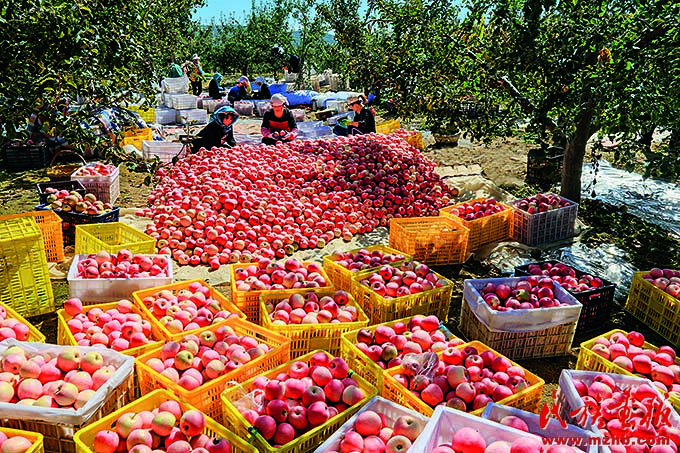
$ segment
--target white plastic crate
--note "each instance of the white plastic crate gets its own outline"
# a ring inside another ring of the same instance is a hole
[[[527,412],[516,408],[495,403],[489,403],[480,417],[500,424],[500,420],[507,416],[515,416],[520,418],[526,422],[528,427],[529,433],[535,434],[546,439],[574,439],[572,445],[588,453],[598,453],[600,448],[597,441],[590,441],[590,439],[601,439],[603,434],[597,434],[591,431],[580,428],[574,425],[568,424],[566,428],[563,428],[559,421],[553,418],[550,418],[546,427],[542,428],[539,414]],[[576,440],[583,440],[578,445]]]
[[[197,109],[198,97],[190,94],[169,94],[165,96],[167,106],[176,110]]]
[[[189,80],[187,76],[175,78],[166,78],[162,80],[161,85],[162,91],[166,93],[173,94],[180,94],[187,93],[189,86]]]
[[[247,101],[238,101],[234,103],[234,110],[240,115],[249,116],[253,114],[254,106],[253,102]]]
[[[335,99],[337,100],[331,100],[327,101],[326,106],[329,109],[334,109],[339,113],[349,112],[348,111],[347,102],[344,100],[339,100]]]
[[[323,126],[323,121],[306,121],[301,122],[297,122],[297,126],[299,130],[306,133],[307,132],[311,132],[316,128]]]
[[[411,447],[408,453],[429,453],[441,444],[450,444],[453,436],[458,430],[467,427],[471,428],[479,432],[486,441],[487,446],[496,441],[512,442],[519,438],[526,437],[535,438],[538,442],[542,442],[540,437],[472,415],[444,406],[437,406],[428,424]]]
[[[257,103],[256,101],[257,111],[259,116],[263,116],[271,107],[271,105],[270,101],[258,101]]]
[[[83,185],[88,193],[93,193],[98,199],[105,203],[115,204],[120,194],[120,172],[118,167],[110,175],[104,176],[86,176],[82,174],[84,167],[95,166],[97,163],[91,163],[75,171],[71,176],[71,180],[77,180]]]
[[[85,303],[90,303],[109,302],[124,299],[133,300],[133,292],[149,288],[171,284],[173,277],[172,260],[166,255],[162,255],[168,257],[167,277],[133,278],[114,278],[110,279],[98,278],[86,279],[77,277],[78,272],[77,266],[80,261],[88,257],[88,255],[81,254],[75,256],[72,262],[67,278],[69,285],[69,298],[78,298]],[[159,256],[157,255],[143,255],[150,257]]]
[[[161,161],[165,163],[171,163],[174,156],[182,157],[186,155],[186,149],[183,144],[179,142],[157,141],[148,141],[146,140],[142,142],[142,148],[143,158],[146,160],[153,160],[155,156],[158,156]]]
[[[208,121],[208,114],[206,110],[200,109],[188,109],[186,110],[176,110],[176,122],[180,124],[206,124]]]
[[[171,108],[156,108],[155,113],[155,122],[162,125],[174,124],[176,120],[176,111]]]
[[[632,376],[628,376],[616,374],[591,371],[584,371],[568,370],[566,369],[561,372],[559,379],[559,387],[557,404],[560,417],[567,422],[593,431],[602,437],[602,433],[597,427],[592,425],[592,419],[589,414],[585,416],[585,422],[579,423],[580,412],[585,405],[575,386],[574,381],[580,381],[589,386],[593,381],[596,376],[604,374],[612,377],[616,385],[622,389],[626,389],[631,387],[636,388],[643,384],[646,384],[655,390],[659,399],[663,402],[663,409],[658,408],[654,409],[655,413],[660,410],[667,411],[671,427],[680,428],[680,416],[673,408],[667,399],[652,382],[648,379]]]
[[[300,122],[304,121],[305,115],[305,110],[301,109],[292,109],[291,112],[296,122]]]
[[[369,410],[373,411],[385,416],[390,427],[393,426],[396,419],[402,416],[407,415],[412,417],[421,424],[421,429],[424,429],[430,419],[423,415],[379,396],[376,396],[371,400],[345,423],[320,446],[313,453],[324,453],[332,451],[339,451],[339,444],[345,433],[353,427],[359,414]]]
[[[510,332],[519,332],[540,330],[571,322],[578,321],[582,307],[580,302],[556,282],[554,282],[554,296],[562,303],[568,304],[564,306],[545,308],[511,310],[503,312],[491,309],[481,296],[481,290],[488,282],[497,285],[504,284],[513,289],[519,281],[525,280],[529,277],[515,277],[513,278],[470,279],[464,281],[464,296],[470,307],[477,316],[489,329]]]

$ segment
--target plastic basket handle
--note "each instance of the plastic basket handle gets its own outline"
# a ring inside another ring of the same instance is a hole
[[[56,159],[61,155],[64,154],[71,154],[75,155],[80,158],[81,162],[82,161],[83,165],[86,165],[87,163],[83,156],[75,151],[71,150],[64,149],[59,151],[55,154],[50,162],[49,167],[50,168],[52,168]]]

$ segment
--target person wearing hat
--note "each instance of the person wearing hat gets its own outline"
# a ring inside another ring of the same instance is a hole
[[[289,142],[295,139],[298,134],[297,124],[292,113],[286,106],[287,100],[282,94],[276,94],[271,97],[270,101],[271,109],[266,112],[263,116],[261,131],[263,136],[262,143],[269,145],[274,145],[278,142]]]
[[[167,63],[166,78],[178,78],[183,77],[184,73],[181,67],[176,63],[175,63],[173,58],[168,57],[166,61]]]
[[[197,96],[201,94],[202,90],[202,85],[204,77],[204,72],[200,64],[200,60],[198,55],[194,54],[192,57],[192,62],[187,64],[187,74],[190,81],[193,95]]]
[[[231,147],[236,145],[233,132],[233,125],[239,119],[239,114],[229,106],[224,106],[217,109],[211,116],[211,120],[194,138],[190,146],[192,154],[198,152],[201,148],[205,148],[209,150],[215,147],[220,147],[224,145]]]
[[[223,76],[219,73],[213,73],[213,77],[209,83],[208,90],[210,98],[215,99],[222,99],[223,95],[220,89],[220,84]]]
[[[263,76],[258,76],[254,82],[259,89],[253,93],[253,99],[271,99],[271,93],[268,85],[265,80]]]
[[[242,76],[237,80],[237,84],[229,90],[227,98],[229,102],[233,103],[247,98],[247,91],[246,87],[250,84],[248,77]]]
[[[334,132],[337,135],[341,135],[345,136],[350,135],[358,135],[372,133],[376,132],[374,113],[366,106],[367,102],[366,96],[362,94],[358,96],[348,96],[347,101],[349,106],[355,113],[353,120],[344,127],[339,125],[335,125]]]

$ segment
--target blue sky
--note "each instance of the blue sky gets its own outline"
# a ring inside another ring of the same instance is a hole
[[[194,14],[193,18],[203,23],[209,23],[212,18],[218,19],[222,13],[226,17],[228,17],[233,13],[237,19],[243,19],[251,9],[251,1],[245,1],[205,0],[205,6],[201,8]]]

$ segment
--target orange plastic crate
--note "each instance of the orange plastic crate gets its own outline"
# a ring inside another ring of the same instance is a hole
[[[246,268],[254,263],[240,263],[238,264],[231,264],[230,268],[231,288],[231,296],[232,300],[241,311],[244,312],[248,320],[256,324],[261,324],[260,317],[260,296],[271,291],[267,290],[245,292],[236,290],[237,282],[233,271],[238,268]],[[327,283],[327,285],[316,289],[332,289],[333,285],[323,268],[318,272],[322,275]],[[293,295],[298,289],[293,289],[289,290],[283,290],[277,292],[288,292]],[[308,262],[304,262],[306,265]]]
[[[637,376],[637,374],[632,373],[592,351],[596,338],[604,338],[608,339],[615,333],[621,333],[627,336],[628,332],[619,329],[615,329],[606,333],[597,336],[585,342],[581,343],[579,354],[575,370],[593,371],[631,376]],[[668,397],[669,401],[678,413],[680,413],[680,394],[676,392],[669,392]],[[645,341],[642,348],[657,351],[658,347]],[[675,363],[680,365],[680,359],[676,359]]]
[[[411,295],[388,299],[379,295],[360,282],[376,271],[366,271],[357,274],[353,277],[351,293],[370,319],[370,324],[378,324],[416,315],[436,315],[441,321],[446,322],[452,295],[454,283],[433,271],[439,278],[447,281],[449,285]]]
[[[4,303],[0,302],[0,307],[4,308],[7,314],[6,318],[11,318],[16,319],[27,326],[29,330],[29,336],[27,341],[30,342],[44,343],[46,339],[45,335],[43,334],[34,326],[22,316],[10,307]]]
[[[450,206],[440,209],[440,215],[450,218],[456,222],[461,224],[469,229],[468,251],[473,251],[485,245],[500,242],[509,238],[511,225],[513,217],[513,208],[508,205],[501,203],[496,203],[504,208],[504,210],[491,215],[468,221],[451,214],[452,209],[459,207],[461,204]],[[467,202],[473,204],[476,202],[484,202],[487,198],[477,198]]]
[[[431,417],[435,409],[417,397],[408,389],[398,382],[393,376],[401,372],[400,366],[392,369],[383,371],[384,377],[383,396],[388,399],[404,406],[411,408],[424,415]],[[528,385],[527,388],[496,403],[513,407],[534,413],[538,411],[543,387],[545,383],[544,380],[524,368],[525,374],[525,379]],[[462,349],[467,346],[472,346],[476,348],[479,354],[488,350],[494,352],[498,357],[503,355],[477,341],[474,341],[457,346],[458,349]],[[481,408],[469,413],[475,415],[481,415],[485,408]],[[517,363],[511,361],[512,365],[519,366]],[[442,352],[437,354],[441,358]]]
[[[354,272],[340,265],[329,256],[324,256],[323,261],[323,268],[326,273],[335,287],[347,291],[351,291],[351,284],[352,278],[359,272]],[[372,246],[350,250],[349,253],[356,254],[359,250],[380,251],[386,254],[399,255],[403,255],[404,259],[395,261],[389,264],[399,264],[404,261],[409,261],[414,258],[410,255],[386,246],[379,245]],[[370,270],[378,270],[379,266],[374,268],[367,268],[360,271],[363,272]]]
[[[467,251],[469,232],[467,227],[446,217],[438,216],[434,217],[400,218],[394,218],[390,220],[389,231],[390,229],[389,243],[390,247],[412,255],[413,259],[431,265],[463,264],[467,258]]]
[[[290,340],[284,336],[276,334],[244,320],[234,319],[229,324],[239,336],[250,336],[272,348],[268,353],[245,364],[241,367],[205,383],[194,390],[188,390],[159,374],[145,363],[152,358],[160,358],[162,346],[137,357],[135,362],[141,395],[147,394],[158,388],[167,389],[184,401],[196,407],[212,418],[218,421],[222,420],[220,394],[224,389],[226,383],[230,381],[242,382],[261,374],[290,360]],[[191,333],[198,336],[202,332],[209,330],[214,332],[219,326],[210,326]]]
[[[218,301],[221,307],[227,311],[238,315],[238,318],[245,319],[245,315],[221,293],[201,279],[190,280],[157,287],[134,292],[133,295],[135,302],[141,311],[144,318],[150,321],[152,325],[160,332],[166,341],[177,341],[187,334],[194,334],[201,329],[172,333],[168,331],[143,303],[143,299],[149,296],[153,296],[163,290],[178,291],[187,288],[191,283],[198,282],[210,289],[210,297]],[[224,324],[230,320],[225,320],[211,325],[218,326]]]
[[[108,415],[84,429],[79,430],[74,437],[77,453],[95,453],[93,444],[95,435],[100,431],[114,429],[117,419],[126,412],[133,412],[152,411],[160,406],[163,402],[171,400],[179,402],[182,413],[197,408],[183,401],[173,394],[165,390],[158,389]],[[257,453],[256,449],[245,441],[246,437],[241,438],[208,416],[206,420],[206,426],[202,433],[210,437],[226,438],[232,444],[232,453]]]
[[[244,439],[252,437],[253,443],[259,452],[283,453],[302,452],[309,452],[313,451],[336,431],[348,420],[365,404],[376,395],[377,391],[375,387],[370,384],[361,376],[357,374],[351,375],[365,395],[363,400],[330,419],[325,423],[314,428],[289,443],[277,448],[269,444],[247,421],[238,410],[235,404],[244,394],[252,391],[253,377],[240,385],[226,388],[221,396],[224,420],[224,424],[233,428],[237,435]],[[263,376],[273,379],[280,373],[286,373],[292,361],[262,374]],[[318,352],[325,352],[325,351],[316,350],[294,360],[301,361],[309,364],[311,357]],[[327,356],[332,356],[326,352]]]
[[[291,339],[291,358],[296,358],[317,349],[325,350],[335,356],[340,354],[341,335],[347,332],[367,326],[369,322],[368,318],[350,293],[348,305],[356,307],[358,313],[357,320],[353,322],[324,323],[320,324],[293,324],[285,325],[273,324],[267,312],[266,305],[269,301],[275,304],[291,296],[287,293],[267,292],[260,296],[261,314],[260,319],[264,328]],[[335,295],[336,290],[318,290],[313,288],[296,291],[301,294],[312,292],[316,293],[319,297]]]
[[[151,332],[150,339],[153,341],[145,345],[120,351],[123,354],[135,357],[157,348],[163,345],[165,340],[157,325],[149,321],[151,325]],[[76,340],[68,327],[68,323],[73,317],[66,313],[64,309],[57,310],[58,321],[57,343],[60,345],[78,345]],[[110,302],[108,303],[90,305],[83,307],[83,313],[86,314],[94,308],[98,308],[104,311],[112,309],[117,307],[118,302]],[[145,318],[140,309],[134,304],[131,309],[136,313]]]
[[[680,346],[680,301],[641,277],[649,272],[636,272],[633,276],[630,289],[626,303],[625,309],[675,346]]]
[[[32,216],[35,220],[42,234],[45,250],[46,258],[48,262],[54,262],[59,263],[63,262],[65,258],[64,253],[64,244],[62,228],[62,221],[61,217],[51,210],[45,210],[43,211],[35,211],[23,213],[0,216],[0,222],[11,219],[27,216]]]
[[[355,346],[357,339],[358,329],[346,333],[342,335],[340,343],[340,356],[348,363],[349,367],[365,378],[369,382],[377,388],[380,394],[382,394],[383,384],[383,374],[384,370],[364,353]],[[405,318],[384,323],[377,325],[371,325],[367,330],[374,331],[379,326],[387,326],[391,327],[398,322],[402,322],[408,325],[408,323],[412,317]],[[445,334],[448,340],[456,338],[443,324],[440,324],[440,328]]]
[[[32,442],[32,446],[24,453],[44,453],[43,436],[39,433],[21,430],[12,429],[8,428],[0,428],[0,432],[5,434],[6,437],[9,438],[20,436],[25,438]]]

